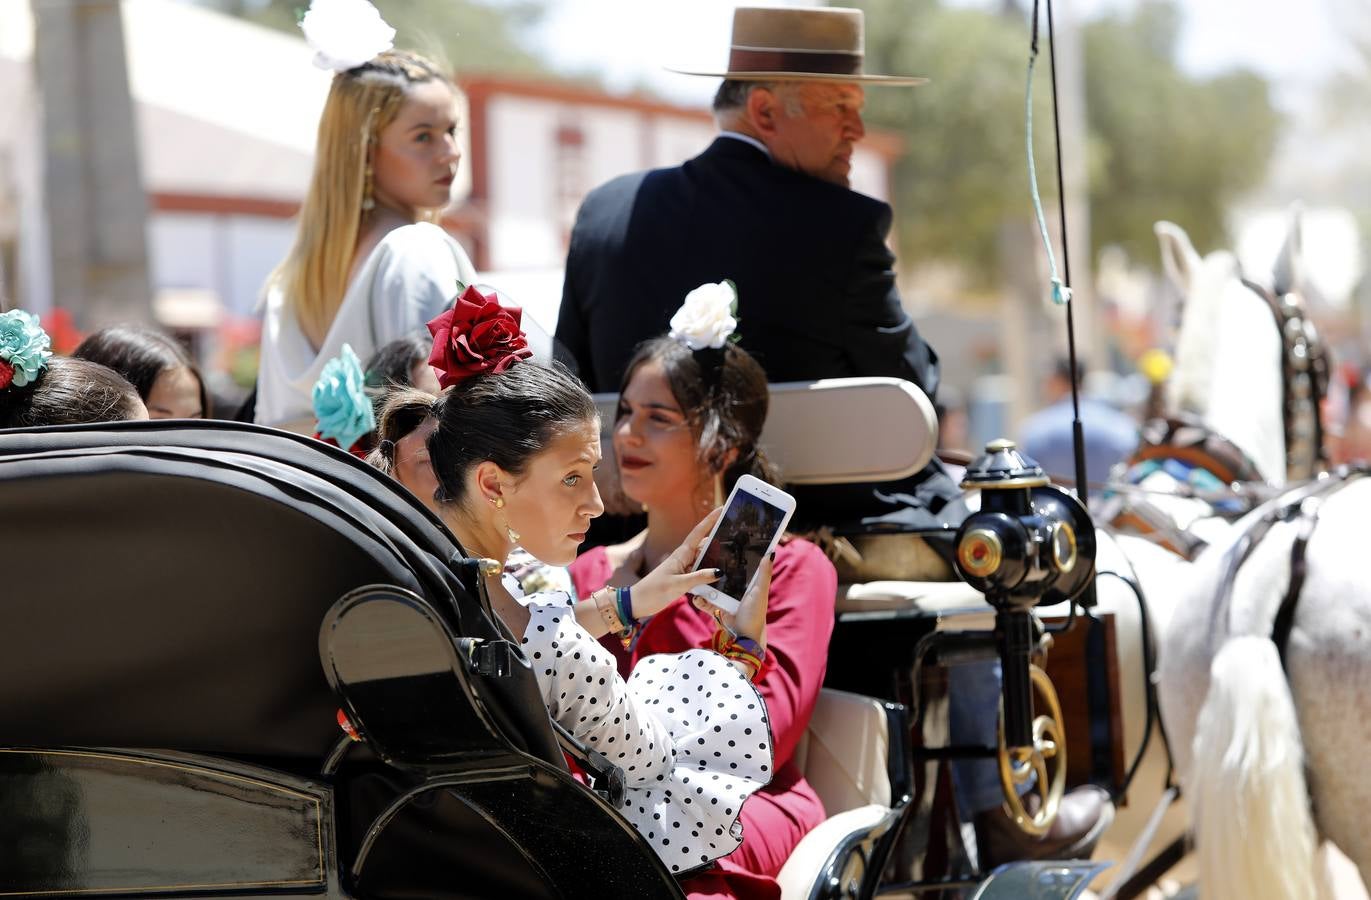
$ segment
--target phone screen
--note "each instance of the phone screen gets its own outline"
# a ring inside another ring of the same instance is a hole
[[[764,498],[744,490],[734,492],[711,541],[703,554],[700,568],[718,568],[722,573],[720,579],[709,586],[739,601],[749,585],[785,516],[785,510],[768,502]]]

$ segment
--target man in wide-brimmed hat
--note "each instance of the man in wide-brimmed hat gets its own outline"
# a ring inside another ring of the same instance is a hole
[[[594,390],[615,390],[636,342],[665,332],[668,318],[689,290],[707,281],[733,280],[739,290],[743,345],[761,361],[774,381],[859,375],[895,375],[915,382],[932,395],[939,379],[936,359],[903,310],[894,284],[893,259],[884,242],[892,220],[888,205],[847,189],[853,149],[865,133],[861,117],[865,84],[913,85],[925,80],[863,73],[863,17],[858,9],[743,8],[735,10],[729,65],[722,71],[685,73],[724,78],[713,105],[721,134],[704,153],[680,167],[622,177],[592,192],[580,210],[573,235],[557,336],[573,355],[587,384]]]
[[[690,289],[730,278],[737,286],[740,343],[761,362],[772,382],[855,376],[895,376],[914,382],[933,398],[939,381],[937,358],[903,308],[895,283],[893,255],[885,243],[893,217],[889,205],[848,188],[853,149],[865,134],[861,116],[865,86],[909,86],[925,79],[867,74],[863,70],[863,15],[856,9],[745,7],[735,10],[728,66],[717,71],[685,73],[723,79],[713,104],[720,134],[704,152],[680,166],[620,177],[593,191],[581,206],[572,236],[556,336],[592,391],[615,391],[637,342],[667,332],[668,319]],[[831,524],[898,511],[908,524],[937,526],[940,507],[961,492],[936,462],[907,481],[881,487],[904,496],[898,505],[880,501],[869,487],[849,486],[806,490],[797,517]]]

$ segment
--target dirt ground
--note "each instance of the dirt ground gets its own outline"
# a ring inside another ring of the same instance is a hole
[[[1357,867],[1331,843],[1325,843],[1324,848],[1325,866],[1333,900],[1371,900],[1371,895],[1364,886]],[[1181,866],[1145,895],[1146,900],[1195,900],[1199,895],[1193,881],[1193,859],[1187,859]],[[1081,896],[1095,900],[1097,895],[1091,892],[1087,892]]]

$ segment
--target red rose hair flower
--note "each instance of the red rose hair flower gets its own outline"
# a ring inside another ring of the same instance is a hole
[[[503,372],[518,361],[530,358],[533,353],[521,328],[522,309],[518,307],[502,307],[494,294],[486,297],[474,287],[468,287],[455,301],[453,307],[429,322],[427,326],[435,341],[428,362],[437,372],[440,385],[445,389],[478,374]]]

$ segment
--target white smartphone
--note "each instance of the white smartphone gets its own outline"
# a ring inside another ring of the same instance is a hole
[[[737,612],[741,599],[756,577],[761,561],[773,551],[794,511],[795,501],[791,495],[750,475],[742,475],[736,483],[719,518],[696,560],[695,568],[718,568],[721,572],[720,578],[711,584],[695,588],[692,592],[728,612]]]

